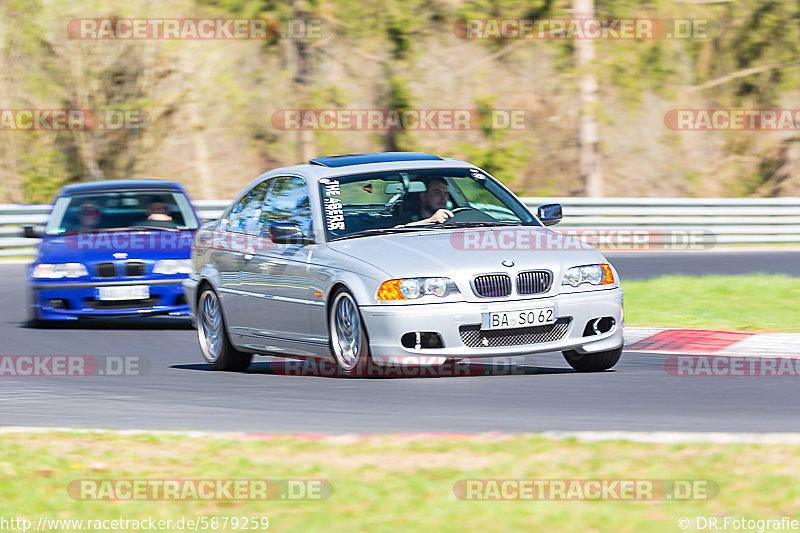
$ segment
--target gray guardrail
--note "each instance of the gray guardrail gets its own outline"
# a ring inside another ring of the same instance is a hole
[[[553,229],[578,236],[595,244],[624,247],[631,239],[634,246],[646,237],[649,243],[655,242],[680,246],[689,240],[696,245],[739,245],[800,244],[800,197],[770,198],[600,198],[558,197],[526,197],[521,199],[532,211],[539,205],[550,203],[562,203],[564,221]],[[37,240],[23,238],[22,225],[44,225],[52,204],[19,205],[15,204],[0,204],[0,257],[33,256]],[[228,204],[228,200],[195,201],[195,205],[202,219],[217,219]]]

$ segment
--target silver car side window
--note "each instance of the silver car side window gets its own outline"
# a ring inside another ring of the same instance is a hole
[[[272,180],[267,180],[257,185],[245,194],[240,201],[231,211],[228,217],[226,229],[231,232],[255,234],[261,212],[261,207]]]
[[[294,176],[278,177],[264,202],[261,214],[260,227],[262,233],[268,230],[270,225],[280,223],[291,223],[299,225],[304,235],[310,235],[311,227],[311,214],[308,191],[308,187],[302,178]]]

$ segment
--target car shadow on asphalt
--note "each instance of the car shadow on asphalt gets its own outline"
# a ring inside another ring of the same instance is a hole
[[[45,331],[50,330],[189,330],[194,329],[191,319],[180,317],[132,317],[130,318],[108,319],[84,319],[72,321],[53,321],[42,323],[34,323],[30,321],[23,321],[18,324],[20,328]]]
[[[333,362],[296,359],[282,359],[273,361],[253,362],[244,373],[253,374],[276,375],[290,377],[310,377],[344,379],[393,379],[450,378],[503,376],[566,374],[576,374],[572,368],[539,367],[528,365],[495,365],[484,363],[466,363],[456,364],[448,363],[438,366],[401,365],[373,366],[357,375],[344,374]],[[183,364],[173,365],[169,368],[188,370],[213,371],[208,364]]]

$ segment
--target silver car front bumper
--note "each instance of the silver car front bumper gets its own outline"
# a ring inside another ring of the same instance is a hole
[[[389,358],[409,356],[437,356],[451,358],[471,358],[518,355],[567,350],[575,350],[582,354],[615,349],[623,345],[623,298],[621,288],[607,290],[589,291],[584,293],[562,294],[549,298],[486,303],[474,302],[410,305],[365,306],[359,307],[369,335],[372,355],[377,358]],[[552,335],[542,334],[543,342],[484,347],[470,347],[465,344],[460,328],[471,329],[482,324],[483,313],[541,307],[554,304],[556,317],[569,321],[563,334],[559,331]],[[404,334],[417,331],[439,333],[443,341],[444,348],[406,348],[401,343],[401,338]],[[614,317],[615,325],[609,332],[583,337],[584,328],[591,319],[607,316]],[[547,337],[558,337],[553,341]]]

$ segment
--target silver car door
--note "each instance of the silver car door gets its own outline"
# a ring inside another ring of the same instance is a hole
[[[214,259],[222,281],[221,298],[229,331],[233,334],[246,334],[244,319],[247,314],[248,299],[245,292],[246,289],[242,277],[242,272],[248,262],[253,256],[253,233],[259,220],[261,206],[269,186],[269,181],[264,181],[249,190],[232,209],[220,225],[217,241],[220,253],[215,253]]]
[[[311,217],[307,185],[302,178],[294,176],[277,177],[263,205],[260,229],[264,245],[259,247],[243,273],[246,292],[253,297],[248,305],[247,322],[253,335],[286,341],[281,345],[270,345],[273,351],[284,351],[280,346],[297,353],[306,353],[308,349],[302,345],[311,342],[310,307],[324,305],[321,297],[316,297],[309,283],[308,272],[308,256],[314,245],[302,243],[281,244],[273,242],[269,237],[270,227],[274,224],[296,224],[305,236],[311,236]]]

